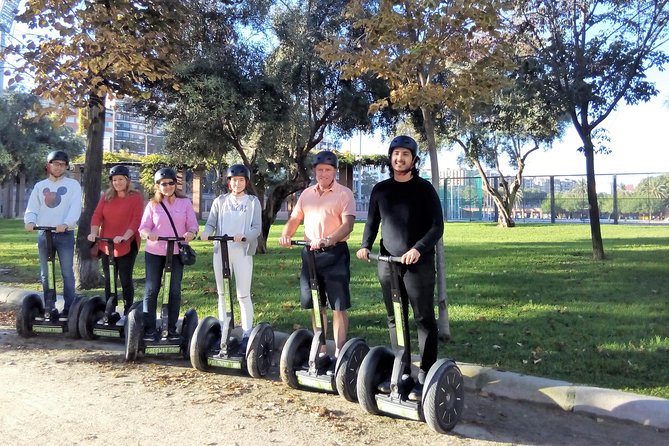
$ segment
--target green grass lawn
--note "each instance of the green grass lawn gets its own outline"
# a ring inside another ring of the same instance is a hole
[[[502,229],[490,224],[446,223],[444,236],[447,264],[447,283],[452,341],[440,346],[440,354],[457,360],[545,377],[669,398],[669,227],[603,225],[602,229],[607,260],[599,262],[592,261],[589,225],[524,225],[511,229]],[[256,322],[267,321],[279,330],[288,331],[299,325],[309,327],[308,313],[299,308],[299,249],[279,248],[277,241],[281,228],[279,223],[273,227],[269,239],[269,254],[256,256],[253,290]],[[357,260],[354,255],[362,235],[363,223],[357,223],[351,239],[353,307],[350,312],[350,336],[362,336],[372,345],[388,344],[385,314],[373,264]],[[0,280],[6,286],[39,289],[37,255],[34,235],[23,231],[21,222],[0,220]],[[184,308],[195,307],[201,317],[216,314],[216,293],[212,267],[210,242],[195,241],[198,263],[188,268],[184,281]],[[143,290],[143,257],[140,253],[136,268],[137,298],[141,298]],[[81,294],[101,294],[100,290],[85,290]]]

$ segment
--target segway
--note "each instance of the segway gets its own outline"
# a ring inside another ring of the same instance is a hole
[[[407,397],[416,383],[409,373],[411,364],[410,337],[408,319],[408,299],[400,284],[399,268],[396,264],[401,263],[401,257],[370,254],[369,259],[388,262],[390,266],[392,299],[396,324],[397,346],[395,352],[383,346],[372,347],[360,366],[357,387],[359,403],[366,412],[377,415],[383,413],[419,421],[425,420],[430,427],[440,433],[446,433],[455,427],[462,413],[464,405],[464,381],[460,370],[453,359],[440,359],[429,370],[426,376],[421,401],[412,401]],[[389,380],[391,385],[388,393],[386,389],[380,389],[378,385]]]
[[[70,307],[69,314],[63,318],[56,307],[57,298],[56,289],[56,272],[55,264],[56,252],[52,238],[57,228],[48,226],[35,226],[34,230],[43,230],[45,234],[47,253],[47,278],[49,275],[48,266],[51,262],[52,286],[47,289],[43,300],[37,292],[25,296],[16,317],[16,328],[19,335],[23,337],[29,337],[38,333],[55,334],[67,333],[72,338],[79,338],[77,322],[82,303],[84,299],[76,295]]]
[[[293,332],[286,341],[282,351],[280,362],[280,374],[282,381],[292,388],[306,387],[339,394],[349,401],[357,401],[357,387],[358,369],[369,348],[362,338],[352,338],[343,345],[335,364],[327,355],[323,361],[318,354],[326,343],[323,328],[323,316],[321,310],[321,290],[318,284],[314,251],[309,249],[310,243],[306,241],[291,241],[292,245],[304,246],[306,253],[311,292],[313,317],[316,325],[316,333],[312,334],[308,329],[299,329]]]
[[[161,237],[157,240],[167,241],[167,251],[162,283],[163,291],[163,300],[161,308],[160,329],[160,335],[158,339],[150,341],[144,341],[144,324],[143,309],[139,305],[128,313],[125,336],[125,361],[135,361],[140,353],[144,355],[180,355],[185,359],[189,359],[191,339],[198,323],[197,312],[193,309],[187,309],[178,332],[180,336],[178,340],[168,340],[168,312],[169,292],[171,281],[173,253],[175,243],[186,240],[182,237]]]
[[[127,317],[123,315],[123,311],[117,311],[118,301],[118,287],[117,283],[118,275],[118,263],[117,259],[114,255],[114,239],[110,238],[96,237],[96,241],[106,241],[110,252],[109,274],[105,276],[106,285],[106,289],[110,290],[105,300],[99,296],[92,297],[85,302],[82,306],[78,322],[78,329],[82,338],[87,339],[102,339],[123,341],[125,338],[125,328]],[[129,310],[140,307],[142,301],[133,303]]]
[[[217,368],[244,371],[256,379],[265,376],[270,369],[273,355],[274,339],[274,332],[270,325],[263,322],[254,327],[250,334],[245,351],[240,350],[240,340],[232,335],[234,324],[233,299],[230,291],[231,273],[227,241],[233,241],[234,237],[226,235],[220,236],[209,236],[210,240],[219,242],[224,282],[224,291],[226,304],[225,327],[224,333],[220,322],[218,318],[211,316],[206,317],[196,328],[191,341],[190,354],[191,364],[197,369],[203,371],[210,371]]]

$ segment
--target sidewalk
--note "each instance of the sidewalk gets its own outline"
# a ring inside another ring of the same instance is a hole
[[[496,370],[492,368],[464,363],[458,363],[464,377],[465,388],[469,391],[480,392],[500,397],[557,407],[562,410],[637,423],[664,430],[669,429],[669,400],[665,399],[601,388],[578,385],[573,383]],[[25,295],[33,292],[0,286],[0,310],[17,306]],[[280,350],[288,337],[287,333],[275,331],[275,349]],[[327,347],[333,351],[332,340]]]

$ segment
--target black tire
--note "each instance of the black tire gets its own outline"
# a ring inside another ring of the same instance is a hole
[[[308,329],[298,329],[290,335],[283,347],[280,362],[280,379],[290,387],[295,389],[299,386],[296,374],[296,370],[301,369],[304,363],[309,359],[310,345],[312,341],[313,335]]]
[[[190,308],[185,314],[183,320],[181,333],[182,339],[182,343],[181,347],[183,359],[190,360],[190,350],[191,342],[194,333],[198,325],[198,318],[196,310]]]
[[[250,376],[254,378],[259,378],[264,376],[268,373],[272,363],[274,344],[274,332],[270,325],[266,323],[261,323],[254,328],[250,336],[247,354],[247,369]]]
[[[125,334],[125,362],[136,360],[140,349],[140,341],[143,334],[143,312],[138,309],[130,311],[127,318]]]
[[[460,370],[453,360],[447,359],[438,360],[430,369],[425,382],[422,401],[423,410],[426,422],[432,429],[439,433],[445,433],[453,429],[461,417],[464,406],[464,381]]]
[[[375,397],[378,385],[384,381],[390,379],[392,372],[394,357],[393,353],[389,348],[382,346],[375,346],[367,354],[360,365],[357,383],[357,393],[358,401],[362,408],[368,413],[378,415],[380,412]]]
[[[79,319],[83,306],[88,300],[88,298],[80,296],[76,296],[70,307],[68,315],[67,326],[67,331],[70,338],[76,339],[80,339],[79,324]]]
[[[35,336],[33,329],[33,324],[36,317],[44,312],[43,302],[40,296],[36,294],[28,294],[22,301],[21,305],[16,314],[16,328],[19,335],[23,337],[30,337]]]
[[[357,402],[357,385],[359,368],[363,360],[369,351],[368,345],[360,338],[353,338],[346,342],[341,351],[337,362],[335,374],[336,391],[348,401],[353,402]]]
[[[190,358],[192,366],[198,370],[204,371],[208,371],[212,368],[208,364],[207,357],[215,351],[220,349],[221,333],[221,327],[220,322],[216,317],[208,316],[198,324],[192,336],[190,348]]]
[[[96,296],[89,299],[81,305],[81,310],[78,319],[78,327],[79,335],[84,339],[92,340],[98,338],[93,332],[94,324],[104,316],[105,307],[105,303],[102,297]]]

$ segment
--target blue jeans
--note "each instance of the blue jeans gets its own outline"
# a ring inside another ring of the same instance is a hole
[[[166,256],[155,255],[145,252],[145,265],[146,277],[144,298],[143,302],[144,322],[145,333],[155,333],[156,329],[156,318],[157,300],[161,289],[162,283],[163,270],[166,262]],[[178,255],[174,255],[172,259],[172,267],[168,306],[168,330],[173,333],[176,332],[176,324],[178,320],[180,310],[181,292],[181,285],[183,273],[183,266],[178,257]]]
[[[75,280],[73,268],[74,246],[75,242],[74,231],[67,231],[62,233],[53,232],[53,246],[59,261],[63,284],[64,311],[68,311],[75,297]],[[49,267],[47,248],[45,231],[40,231],[38,237],[38,246],[40,265],[40,273],[43,290],[45,297],[50,286]]]

